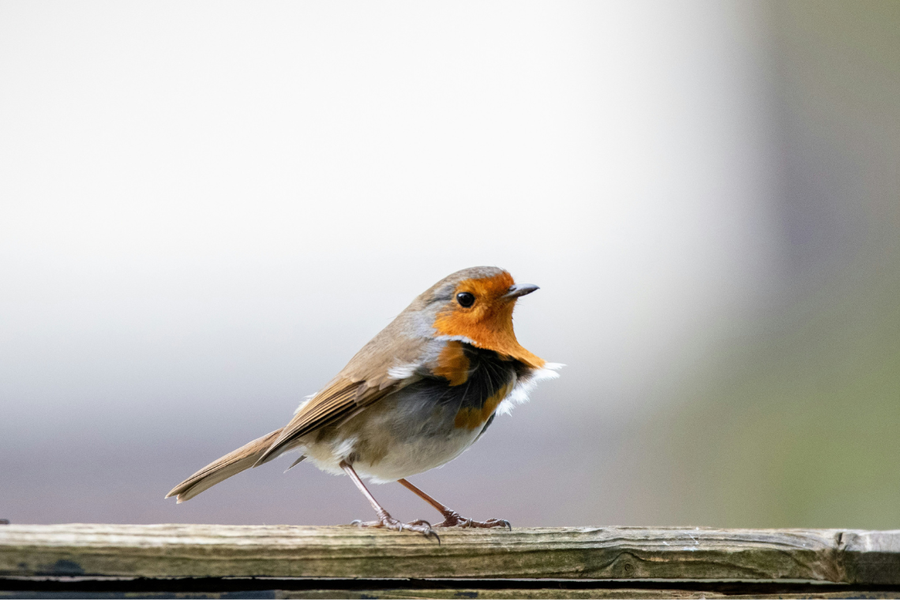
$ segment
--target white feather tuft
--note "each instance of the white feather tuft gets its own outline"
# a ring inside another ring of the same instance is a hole
[[[353,452],[358,441],[357,437],[351,437],[342,441],[335,447],[333,452],[334,456],[338,458],[338,460],[346,460]]]
[[[297,415],[313,398],[317,395],[315,394],[311,394],[307,396],[306,396],[304,400],[302,401],[294,412],[294,415]]]
[[[442,335],[440,336],[436,336],[434,339],[441,341],[458,341],[462,342],[478,347],[478,344],[473,340],[465,336],[457,335],[452,336],[446,335]]]
[[[500,404],[497,409],[497,413],[501,415],[509,414],[514,407],[528,401],[530,393],[540,381],[555,379],[559,377],[559,373],[555,372],[566,365],[558,363],[545,363],[544,367],[535,371],[528,377],[518,381],[515,387]]]
[[[402,380],[410,378],[416,373],[420,366],[418,363],[408,363],[389,368],[388,373],[389,377],[395,380]]]

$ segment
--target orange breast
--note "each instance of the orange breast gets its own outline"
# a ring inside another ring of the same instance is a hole
[[[450,386],[457,386],[463,384],[468,380],[470,364],[469,360],[464,353],[463,344],[457,341],[451,341],[443,348],[437,359],[437,365],[432,369],[432,373],[438,377],[442,377],[448,380]]]
[[[502,400],[509,394],[513,387],[513,383],[509,383],[499,390],[498,392],[486,399],[481,408],[467,407],[460,410],[457,414],[454,421],[454,426],[458,428],[465,428],[471,430],[482,427],[494,412]]]

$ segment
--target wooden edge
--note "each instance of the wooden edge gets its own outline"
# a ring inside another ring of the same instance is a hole
[[[579,581],[545,580],[438,580],[354,579],[350,580],[312,579],[275,580],[271,579],[135,579],[131,580],[78,578],[0,579],[0,598],[35,598],[78,597],[115,598],[130,597],[153,598],[191,597],[214,598],[265,597],[274,598],[605,598],[898,598],[897,587],[877,586],[853,586],[842,584],[758,582],[728,582],[599,580]]]

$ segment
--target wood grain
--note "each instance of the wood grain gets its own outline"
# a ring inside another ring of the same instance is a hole
[[[714,580],[828,582],[846,584],[900,585],[900,531],[792,530],[726,530],[699,528],[536,528],[507,531],[442,531],[440,545],[417,534],[342,527],[66,524],[62,525],[5,525],[0,528],[0,578],[44,577],[211,578],[236,577],[313,578],[464,578],[473,579],[640,580],[657,579],[707,581]]]

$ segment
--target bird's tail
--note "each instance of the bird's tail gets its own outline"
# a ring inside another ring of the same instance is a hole
[[[216,484],[254,465],[263,455],[270,446],[281,434],[282,428],[268,434],[250,442],[209,464],[175,487],[167,494],[166,498],[176,496],[178,503],[188,500]],[[274,459],[276,455],[270,455],[265,462]]]

